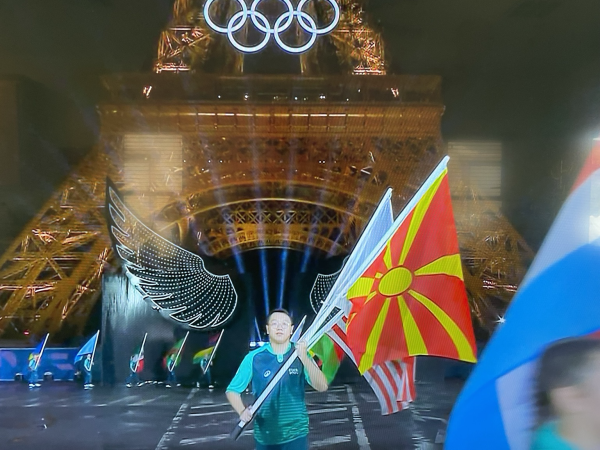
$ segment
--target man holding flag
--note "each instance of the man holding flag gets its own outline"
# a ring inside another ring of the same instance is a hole
[[[181,360],[180,356],[186,341],[189,335],[189,332],[187,332],[184,338],[177,341],[175,345],[171,348],[165,357],[163,363],[168,372],[168,375],[166,383],[166,387],[169,388],[173,386],[173,385],[180,386],[177,382],[175,370]]]
[[[293,331],[292,319],[285,309],[272,310],[267,319],[267,332],[270,343],[250,352],[243,360],[235,376],[226,390],[227,399],[243,421],[248,422],[256,415],[254,434],[257,450],[308,450],[309,421],[304,398],[306,382],[318,391],[322,392],[328,389],[327,379],[307,352],[307,343],[302,341],[293,346],[290,341]],[[281,368],[283,364],[292,354],[296,349],[300,357],[287,370],[277,387],[270,394],[266,403],[257,411],[245,406],[241,398],[248,385],[252,383],[253,392],[257,395],[265,389],[269,382]]]
[[[218,334],[214,334],[208,338],[208,347],[197,352],[193,358],[193,364],[200,364],[200,378],[197,383],[197,387],[200,387],[200,383],[202,378],[206,379],[206,383],[209,390],[215,389],[212,381],[211,372],[211,368],[216,351],[220,343],[224,330],[223,330]]]
[[[42,386],[38,382],[38,369],[49,335],[48,333],[44,339],[40,342],[29,356],[28,360],[29,380],[29,389]]]
[[[98,340],[99,334],[99,330],[93,337],[88,340],[85,345],[83,345],[76,355],[74,361],[74,365],[83,360],[82,368],[84,375],[84,389],[90,389],[93,387],[92,380],[92,367]]]
[[[126,386],[130,388],[135,385],[140,386],[144,385],[140,380],[139,375],[142,371],[144,366],[144,347],[147,337],[147,333],[145,333],[141,346],[136,349],[130,358],[129,365],[130,374],[126,381]]]

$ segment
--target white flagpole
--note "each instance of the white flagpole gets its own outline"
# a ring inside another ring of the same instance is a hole
[[[208,369],[209,368],[212,361],[219,345],[224,332],[224,328],[221,332],[209,359],[208,363],[206,365],[205,369],[203,369],[203,374],[205,374]]]
[[[298,326],[296,328],[290,340],[292,343],[296,343],[299,339],[303,329],[303,327],[307,318],[307,316],[305,315]]]
[[[179,350],[173,363],[173,366],[175,365],[181,353],[187,339],[189,334],[189,331],[188,331],[185,336],[181,346]],[[170,373],[174,369],[174,366],[173,368],[169,368]]]
[[[141,346],[140,351],[138,354],[138,359],[137,357],[136,364],[134,370],[134,372],[137,372],[138,365],[139,363],[140,355],[143,354],[143,350],[146,340],[148,332],[147,334],[146,332]]]
[[[48,332],[45,338],[44,343],[43,345],[34,370],[38,370],[37,369],[42,357],[46,344],[49,337],[49,333]]]
[[[93,354],[92,352],[91,363],[93,364],[96,349],[99,336],[99,334],[100,330],[98,330],[96,334],[96,339],[94,343]]]
[[[381,212],[382,208],[386,207],[391,199],[392,193],[392,189],[388,187],[379,204],[357,242],[352,253],[342,269],[337,279],[311,325],[306,331],[305,335],[312,331],[318,330],[339,301],[337,301],[337,294],[341,292],[340,285],[344,282],[347,277],[350,270],[355,267],[353,255],[357,255],[356,250],[363,244],[363,240],[371,234],[373,228],[377,223],[377,219]],[[390,220],[392,222],[393,216]]]

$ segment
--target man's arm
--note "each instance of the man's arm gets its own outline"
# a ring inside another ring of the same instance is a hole
[[[296,344],[296,348],[298,353],[298,357],[301,361],[307,371],[310,383],[314,389],[320,392],[327,391],[328,387],[327,379],[315,362],[307,353],[307,345],[305,341],[301,341]]]
[[[233,408],[244,422],[249,422],[252,418],[252,413],[244,404],[241,398],[241,393],[246,389],[252,378],[252,356],[250,354],[245,357],[237,371],[236,374],[229,385],[226,390],[226,397]]]
[[[247,409],[243,402],[241,398],[241,394],[231,391],[227,391],[226,396],[229,402],[238,415],[242,418],[242,414]],[[251,414],[250,417],[251,419]]]

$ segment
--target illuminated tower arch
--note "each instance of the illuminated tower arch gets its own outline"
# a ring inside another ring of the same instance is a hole
[[[100,292],[100,277],[113,262],[104,219],[105,177],[115,180],[129,206],[152,228],[179,243],[192,236],[198,244],[194,250],[218,258],[257,248],[318,249],[330,255],[347,255],[386,187],[394,187],[394,207],[400,209],[444,152],[439,129],[442,115],[441,80],[436,76],[386,75],[383,44],[380,35],[369,26],[359,1],[340,0],[340,25],[329,35],[319,37],[312,49],[300,56],[300,73],[285,75],[244,74],[244,55],[234,50],[225,37],[211,30],[202,14],[203,0],[175,0],[172,20],[160,38],[154,73],[109,76],[102,79],[109,98],[98,107],[101,130],[98,144],[52,196],[0,258],[0,331],[28,329],[37,333],[59,330],[67,322],[81,331]],[[322,23],[328,22],[319,8],[311,6],[306,10]],[[223,0],[223,14],[235,12],[233,1]]]

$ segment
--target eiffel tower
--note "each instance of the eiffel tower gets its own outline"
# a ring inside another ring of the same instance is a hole
[[[294,58],[270,47],[266,59],[237,52],[224,37],[210,29],[203,15],[204,0],[175,0],[171,22],[160,36],[153,74],[115,74],[102,79],[110,98],[98,107],[102,127],[97,145],[51,197],[0,258],[0,334],[10,329],[10,323],[34,333],[55,332],[68,323],[73,333],[81,333],[91,311],[100,296],[101,276],[114,262],[104,214],[105,181],[107,176],[116,182],[130,207],[154,230],[181,246],[192,239],[202,255],[225,259],[256,248],[316,249],[326,255],[344,255],[350,252],[360,232],[387,186],[394,187],[394,206],[398,212],[445,151],[439,128],[443,111],[439,76],[387,75],[382,36],[371,27],[360,0],[339,0],[341,15],[337,29],[319,39],[312,49]],[[484,277],[515,286],[520,275],[498,270],[497,262],[509,251],[512,264],[521,264],[522,239],[502,216],[497,216],[495,238],[514,243],[480,250],[489,235],[490,223],[459,221],[459,231],[468,250],[468,282],[476,306],[485,306]],[[290,73],[261,73],[269,56],[295,67]],[[235,12],[235,1],[223,0],[215,13],[222,16]],[[314,4],[309,13],[326,23],[330,13]],[[301,42],[304,37],[299,33],[290,37]],[[474,313],[484,316],[475,306]]]

